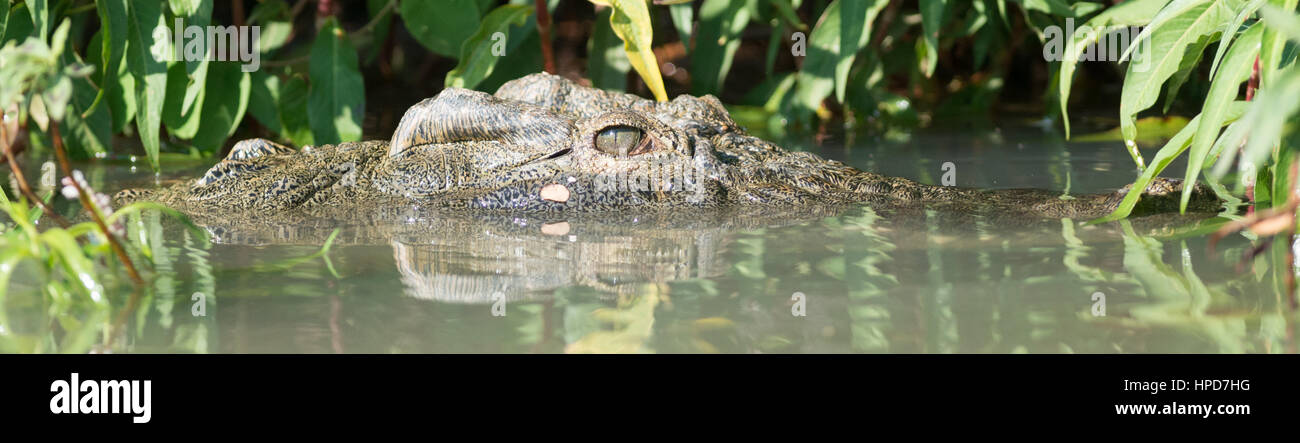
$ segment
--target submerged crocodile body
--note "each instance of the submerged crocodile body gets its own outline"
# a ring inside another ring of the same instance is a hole
[[[666,103],[580,86],[555,75],[535,74],[506,83],[493,95],[453,87],[408,109],[390,140],[303,147],[300,151],[260,139],[244,140],[202,177],[161,189],[124,191],[122,200],[156,200],[202,218],[233,219],[252,217],[374,213],[396,208],[544,213],[585,213],[629,210],[676,211],[690,208],[798,212],[800,207],[858,204],[880,207],[917,205],[959,212],[997,213],[1003,219],[1093,218],[1113,211],[1127,190],[1062,199],[1056,193],[1039,190],[982,190],[928,185],[864,171],[805,152],[791,152],[744,132],[714,97],[680,96]],[[1176,211],[1181,181],[1159,178],[1150,185],[1134,214]],[[1213,194],[1199,187],[1194,191],[1190,211],[1212,211],[1219,206]]]

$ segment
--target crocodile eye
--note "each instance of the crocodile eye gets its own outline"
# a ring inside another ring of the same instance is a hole
[[[624,156],[641,154],[648,150],[648,140],[644,135],[643,131],[637,128],[629,126],[612,126],[601,130],[596,136],[595,147],[601,151],[613,155]]]

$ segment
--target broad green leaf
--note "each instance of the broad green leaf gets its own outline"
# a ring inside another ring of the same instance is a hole
[[[242,120],[248,105],[251,86],[250,73],[242,72],[241,62],[212,62],[210,70],[210,77],[207,86],[208,90],[201,109],[203,119],[198,131],[193,140],[193,145],[202,151],[212,153],[220,153],[225,142],[234,132]]]
[[[312,47],[310,64],[311,90],[308,101],[307,112],[315,143],[330,144],[360,140],[362,133],[361,125],[364,114],[365,95],[363,79],[359,71],[356,51],[348,41],[345,33],[338,25],[335,19],[329,18],[322,26]]]
[[[594,87],[608,90],[619,91],[626,90],[627,74],[631,68],[630,64],[623,50],[622,42],[610,27],[603,25],[612,13],[610,7],[597,12],[596,23],[601,24],[594,27],[591,37],[588,42],[588,76],[591,80]],[[675,8],[682,5],[674,5],[670,8]],[[686,4],[688,10],[690,5]]]
[[[97,95],[96,90],[87,79],[74,79],[74,83],[72,100],[69,111],[66,115],[63,130],[70,154],[81,158],[101,156],[106,154],[111,140],[112,120],[109,112],[105,111],[91,113],[83,118],[82,114],[94,101]]]
[[[594,3],[609,6],[614,9],[610,19],[610,25],[614,31],[624,42],[624,49],[631,65],[638,73],[658,101],[663,102],[668,100],[657,60],[653,52],[653,30],[645,0],[590,0]]]
[[[1199,115],[1173,137],[1160,149],[1152,160],[1151,165],[1142,172],[1132,185],[1130,190],[1112,213],[1088,222],[1092,224],[1114,221],[1125,218],[1130,214],[1153,179],[1189,147],[1194,133],[1200,125]],[[1241,117],[1249,102],[1237,101],[1231,104],[1225,114],[1225,122],[1233,121]]]
[[[1162,86],[1177,70],[1189,47],[1206,35],[1216,32],[1236,14],[1223,3],[1200,4],[1170,19],[1156,32],[1151,34],[1148,54],[1139,54],[1129,64],[1123,87],[1120,106],[1121,130],[1130,149],[1137,134],[1134,121],[1138,113],[1152,106],[1158,98]]]
[[[523,27],[508,36],[506,55],[499,61],[491,74],[478,85],[479,90],[494,91],[507,82],[529,74],[543,71],[543,63],[541,51],[537,49],[540,45],[540,37],[536,29],[535,17],[530,16]]]
[[[446,75],[444,87],[458,87],[472,89],[491,74],[496,64],[505,54],[508,34],[511,26],[519,27],[525,23],[533,8],[520,5],[503,5],[489,12],[483,19],[477,32],[464,42],[458,65]]]
[[[693,68],[691,72],[692,94],[699,96],[718,93],[729,71],[736,51],[741,43],[740,36],[749,21],[751,11],[746,6],[746,0],[705,0],[701,5],[699,13],[699,26],[696,32],[697,44],[690,54]]]
[[[279,118],[283,128],[281,134],[299,147],[315,145],[307,111],[310,91],[309,86],[301,75],[292,75],[284,83],[279,96],[278,108]]]
[[[464,41],[474,34],[479,25],[479,11],[475,0],[441,0],[437,1],[404,1],[400,3],[399,12],[408,30],[420,43],[434,52],[447,57],[457,57]]]
[[[160,130],[167,78],[166,67],[164,63],[154,56],[158,54],[169,54],[171,42],[154,40],[155,31],[166,28],[160,2],[156,0],[139,0],[131,2],[128,24],[128,42],[127,53],[129,69],[135,80],[135,90],[137,107],[136,126],[150,164],[154,171],[158,171],[158,155],[160,143]]]
[[[1264,26],[1256,24],[1240,36],[1228,52],[1219,75],[1212,82],[1200,115],[1200,122],[1192,140],[1185,175],[1185,183],[1191,184],[1195,183],[1205,163],[1208,154],[1223,125],[1227,108],[1237,97],[1240,85],[1250,77],[1258,53]],[[1185,211],[1191,195],[1192,186],[1185,186],[1181,197],[1180,211]]]
[[[923,38],[921,40],[925,49],[921,67],[923,74],[927,77],[932,76],[937,65],[938,55],[938,35],[943,23],[944,14],[947,0],[919,0],[922,19]]]
[[[169,134],[178,138],[188,140],[193,138],[198,131],[204,117],[201,111],[206,94],[202,89],[195,94],[188,112],[182,109],[189,90],[193,89],[193,83],[199,79],[188,77],[186,70],[186,62],[172,62],[168,67],[167,93],[164,100],[163,115],[163,122]],[[202,78],[206,80],[209,63],[203,63]]]
[[[251,80],[251,90],[249,96],[248,111],[255,119],[272,133],[281,134],[283,130],[278,109],[281,93],[281,82],[278,76],[268,74],[260,70],[252,73]]]
[[[135,88],[135,80],[129,69],[129,63],[118,63],[117,71],[110,74],[106,72],[106,78],[101,85],[105,92],[105,99],[108,105],[113,120],[112,133],[123,133],[134,120],[137,113],[137,108]],[[130,54],[126,50],[129,46],[129,42],[123,49],[123,54]]]

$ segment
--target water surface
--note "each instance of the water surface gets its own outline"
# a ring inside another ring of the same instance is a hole
[[[336,226],[327,221],[281,226],[206,226],[214,241],[205,243],[156,214],[146,214],[127,228],[153,245],[156,279],[109,350],[116,352],[327,353],[632,352],[683,353],[1294,353],[1297,316],[1277,288],[1277,267],[1287,245],[1277,245],[1239,270],[1236,262],[1253,243],[1240,235],[1227,238],[1211,256],[1205,238],[1215,219],[1166,217],[1094,226],[1067,219],[1018,224],[928,210],[904,215],[863,206],[825,213],[795,211],[780,217],[584,217],[530,216],[413,218],[368,226]],[[1033,129],[977,131],[930,131],[892,142],[869,139],[785,143],[869,170],[937,184],[949,169],[958,186],[989,188],[1043,188],[1074,194],[1114,191],[1135,176],[1132,161],[1117,143],[1070,143]],[[99,348],[94,341],[68,345],[42,297],[17,278],[4,305],[9,327],[0,336],[12,343],[47,343],[24,348],[42,352],[85,352]],[[143,167],[87,165],[92,182],[106,192],[155,180]],[[324,257],[312,257],[335,227],[341,227],[337,242]],[[194,315],[195,299],[206,303],[201,316]],[[161,180],[197,172],[173,171]],[[104,324],[110,316],[82,316]]]

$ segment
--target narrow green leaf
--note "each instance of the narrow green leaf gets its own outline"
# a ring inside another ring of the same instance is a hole
[[[856,54],[867,45],[872,35],[873,23],[879,12],[889,3],[885,0],[842,0],[840,41],[838,58],[836,62],[834,75],[835,89],[835,95],[837,102],[844,103],[847,79],[856,58]]]
[[[921,61],[921,71],[927,77],[932,76],[937,65],[938,55],[938,35],[943,23],[944,14],[946,6],[946,0],[919,0],[922,19],[923,38],[921,39],[925,48],[924,57]]]
[[[626,90],[627,73],[632,68],[623,50],[622,42],[609,26],[604,26],[612,12],[609,7],[597,12],[596,23],[603,24],[594,27],[591,37],[588,42],[588,76],[591,80],[594,87],[608,90],[619,91]],[[670,8],[675,8],[684,5],[674,5]],[[690,5],[686,4],[688,10]]]
[[[521,5],[503,5],[489,12],[483,19],[477,32],[465,41],[461,49],[458,65],[446,75],[444,87],[473,88],[490,75],[498,61],[505,55],[508,33],[511,26],[522,26],[534,8]]]
[[[1162,86],[1177,70],[1186,53],[1187,48],[1205,35],[1216,32],[1236,14],[1221,3],[1206,3],[1194,7],[1172,18],[1150,37],[1149,53],[1140,55],[1142,60],[1133,60],[1129,64],[1123,87],[1120,106],[1121,130],[1127,142],[1131,145],[1136,136],[1135,118],[1138,113],[1152,106],[1157,100]]]
[[[1118,220],[1129,216],[1144,192],[1154,178],[1160,174],[1168,165],[1188,148],[1195,132],[1199,126],[1200,117],[1199,115],[1173,137],[1160,149],[1152,160],[1150,167],[1143,170],[1121,202],[1111,214],[1089,221],[1089,225]],[[1238,119],[1245,112],[1248,102],[1234,101],[1225,114],[1225,123]]]
[[[746,0],[706,0],[700,5],[699,24],[696,37],[698,43],[690,54],[692,66],[692,94],[699,96],[718,93],[730,69],[735,53],[741,44],[740,35],[749,22],[750,9],[746,7]]]
[[[335,19],[329,18],[322,26],[312,47],[310,64],[311,90],[308,100],[307,114],[316,143],[327,144],[360,140],[362,133],[361,125],[365,108],[364,82],[359,70],[356,51],[347,40],[346,34],[338,25]]]
[[[281,87],[280,77],[258,70],[251,74],[251,90],[249,96],[248,111],[255,119],[272,133],[281,134],[283,130],[279,114],[278,105],[280,101]]]
[[[203,120],[193,140],[193,145],[204,152],[220,153],[225,142],[234,132],[242,120],[248,105],[251,88],[251,81],[249,73],[243,71],[240,62],[212,62],[210,69],[207,96],[203,103],[201,110]]]
[[[1264,26],[1256,24],[1242,34],[1227,53],[1220,75],[1213,80],[1201,111],[1199,125],[1192,140],[1184,179],[1186,183],[1195,183],[1205,162],[1213,143],[1218,136],[1228,107],[1237,97],[1240,85],[1250,77],[1259,48]],[[1191,195],[1192,186],[1185,186],[1181,197],[1180,211],[1185,211]]]
[[[1222,36],[1217,47],[1216,52],[1211,65],[1210,79],[1214,78],[1216,74],[1221,60],[1229,45],[1235,37],[1237,32],[1244,23],[1264,2],[1264,0],[1252,0],[1240,9],[1237,14],[1231,21],[1227,22],[1221,32]]]
[[[159,170],[158,157],[160,142],[160,130],[167,79],[166,66],[156,55],[170,53],[170,42],[154,39],[155,33],[166,28],[160,2],[156,0],[138,0],[132,2],[129,9],[128,40],[127,52],[129,69],[136,81],[135,88],[137,107],[136,126],[151,167],[155,171]]]
[[[35,35],[43,41],[48,41],[50,26],[50,22],[48,0],[25,0]]]
[[[681,3],[669,6],[670,17],[682,43],[689,53],[691,49],[691,40],[694,23],[694,12],[692,3]],[[595,23],[604,23],[599,17]],[[597,15],[604,15],[602,10],[602,13]]]

